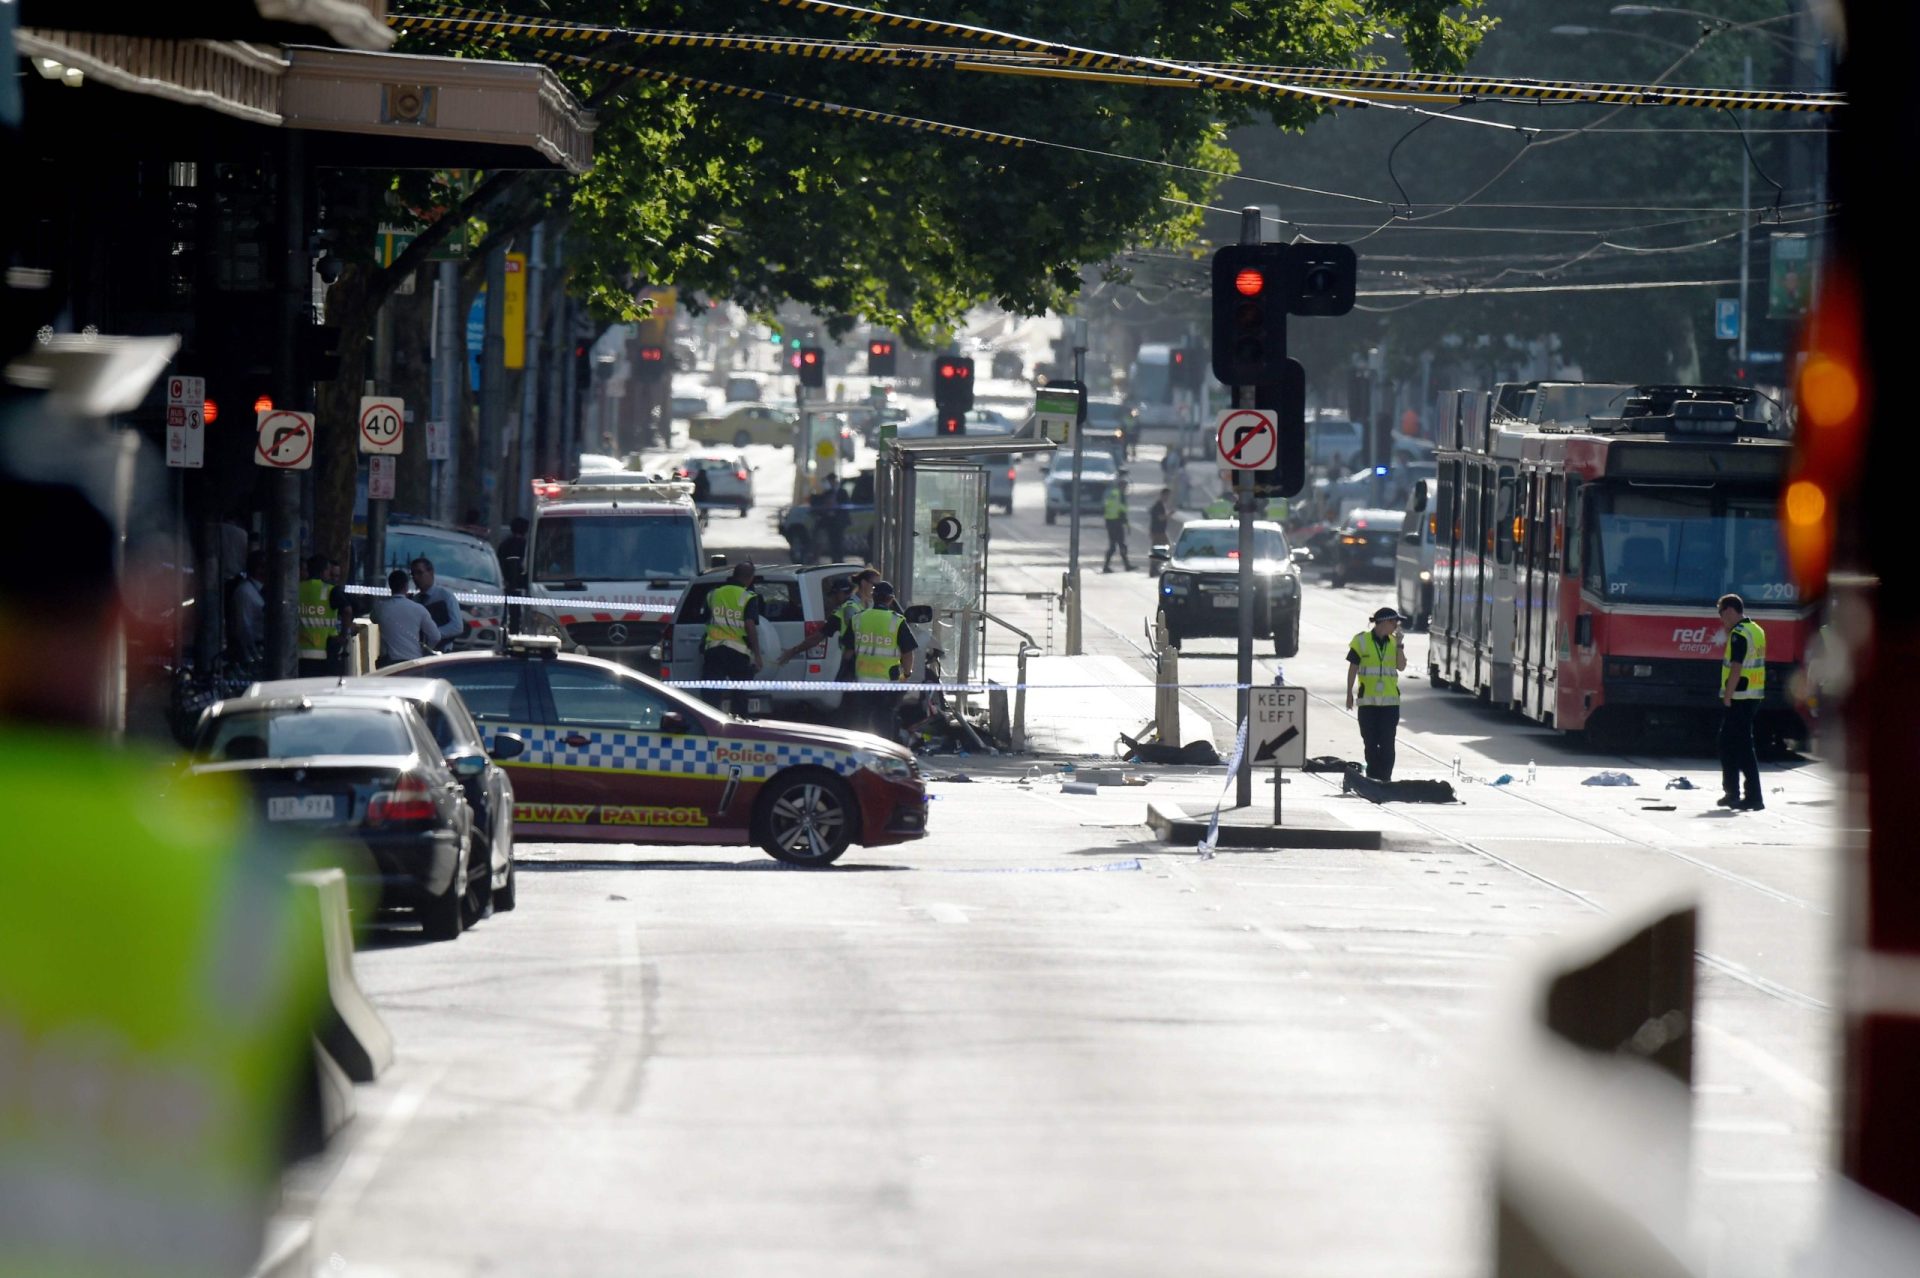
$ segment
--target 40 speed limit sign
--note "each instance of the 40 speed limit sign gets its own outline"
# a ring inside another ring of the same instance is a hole
[[[404,401],[400,398],[381,396],[366,396],[360,400],[359,439],[360,454],[377,455],[399,455],[402,451],[404,428]]]

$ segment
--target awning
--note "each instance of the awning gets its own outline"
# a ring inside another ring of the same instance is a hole
[[[170,4],[153,0],[18,0],[18,25],[27,28],[47,28],[67,32],[150,39],[236,41],[272,44],[328,42],[355,49],[383,50],[392,46],[397,34],[385,23],[386,0],[189,0]]]
[[[312,132],[307,153],[316,163],[352,167],[529,169],[552,168],[580,174],[591,166],[594,118],[547,68],[531,64],[296,47],[285,50],[288,61],[281,88],[281,113],[285,126]]]

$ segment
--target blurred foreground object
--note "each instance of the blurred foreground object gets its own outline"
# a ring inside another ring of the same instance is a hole
[[[122,613],[117,568],[119,538],[84,462],[98,435],[53,416],[43,397],[13,393],[0,398],[0,508],[36,532],[35,544],[0,557],[0,810],[7,818],[0,868],[9,889],[0,896],[0,1275],[209,1275],[245,1273],[258,1254],[266,1212],[274,1198],[296,1094],[306,1076],[321,974],[292,919],[290,885],[267,858],[249,855],[250,812],[233,789],[186,777],[162,759],[116,748],[100,729],[100,685],[113,660]]]

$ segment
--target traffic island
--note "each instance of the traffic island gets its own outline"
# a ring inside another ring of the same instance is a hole
[[[1277,826],[1271,823],[1271,809],[1257,804],[1251,807],[1221,810],[1216,847],[1248,849],[1325,849],[1380,850],[1383,846],[1382,831],[1331,825],[1288,824]],[[1163,843],[1192,846],[1200,843],[1207,835],[1211,814],[1191,815],[1178,805],[1164,800],[1148,803],[1147,823]]]

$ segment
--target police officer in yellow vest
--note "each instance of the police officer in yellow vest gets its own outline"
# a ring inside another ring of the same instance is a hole
[[[873,606],[862,612],[853,624],[854,679],[861,684],[897,683],[911,679],[916,640],[896,606],[894,587],[882,580],[873,587]],[[854,709],[855,722],[865,721],[875,733],[893,739],[899,696],[880,692],[850,694],[861,699]]]
[[[1371,628],[1355,635],[1350,644],[1347,656],[1346,707],[1351,710],[1356,708],[1356,687],[1358,692],[1358,719],[1365,750],[1365,776],[1378,781],[1391,781],[1395,760],[1395,737],[1400,714],[1399,673],[1405,670],[1407,662],[1398,630],[1401,618],[1395,609],[1384,607],[1373,613]]]
[[[1717,610],[1727,636],[1720,678],[1721,699],[1724,709],[1719,739],[1724,791],[1717,806],[1740,810],[1760,810],[1764,808],[1754,736],[1754,723],[1765,696],[1766,672],[1766,636],[1761,626],[1745,616],[1744,601],[1738,594],[1727,594],[1718,599]],[[1745,778],[1745,797],[1741,793],[1741,777]]]
[[[56,426],[0,402],[0,506],[32,528],[59,531],[34,553],[0,557],[0,806],[8,824],[0,845],[0,964],[0,1277],[128,1278],[249,1272],[259,1254],[293,1108],[305,1085],[323,974],[295,924],[283,860],[249,848],[251,800],[224,778],[186,778],[167,760],[107,742],[101,697],[123,619],[115,566],[115,535],[90,478],[13,466],[9,451],[22,432],[59,467],[82,469],[86,437],[56,446]]]
[[[307,576],[299,584],[297,597],[299,674],[304,677],[321,676],[336,672],[328,658],[328,642],[338,631],[338,615],[331,602],[333,587],[326,577],[329,561],[325,555],[315,553],[307,561]]]
[[[750,561],[735,564],[728,582],[712,590],[707,599],[708,623],[704,639],[702,679],[709,680],[750,680],[760,669],[759,641],[760,599],[749,589],[756,570]],[[735,689],[705,689],[705,699],[732,714],[735,703]]]
[[[1102,572],[1111,573],[1111,561],[1117,549],[1122,561],[1124,571],[1131,571],[1127,540],[1128,520],[1124,481],[1117,479],[1107,485],[1103,506],[1103,513],[1108,539]]]
[[[1220,470],[1220,490],[1216,495],[1202,510],[1203,517],[1211,519],[1232,518],[1235,514],[1235,507],[1233,495],[1233,477],[1230,471]]]

